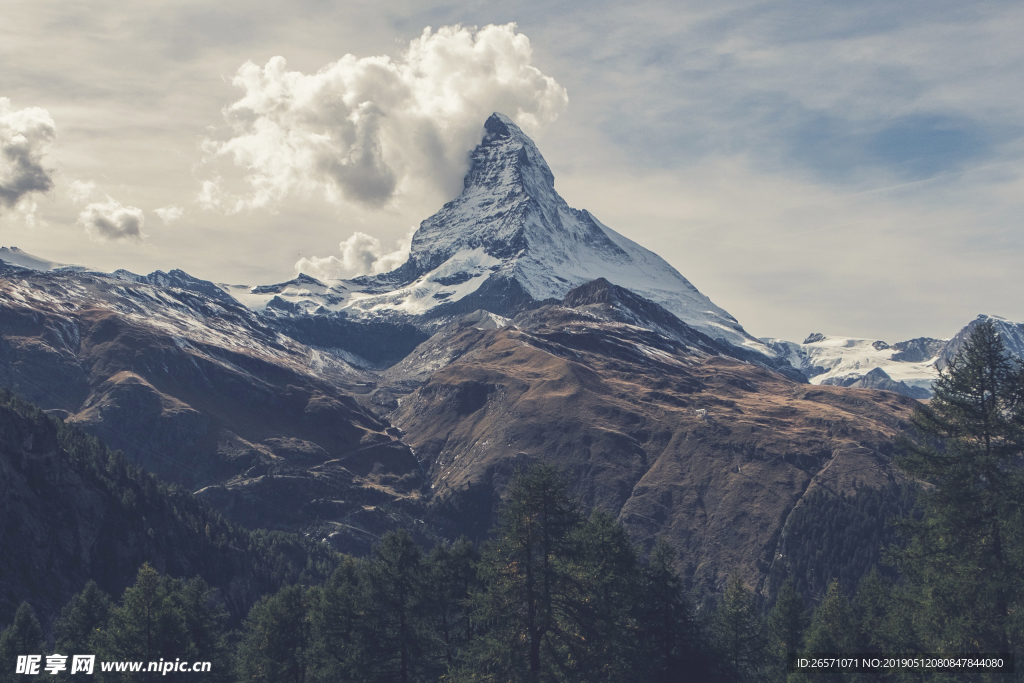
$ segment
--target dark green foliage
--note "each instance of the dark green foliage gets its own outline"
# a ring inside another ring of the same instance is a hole
[[[114,660],[133,660],[156,661],[162,659],[172,661],[176,658],[190,659],[190,640],[183,613],[175,603],[176,593],[181,589],[178,583],[161,575],[150,566],[145,565],[139,570],[136,583],[125,591],[120,604],[111,610],[107,627],[97,638],[97,654],[99,658]]]
[[[206,681],[231,681],[231,664],[230,651],[225,634],[226,612],[213,591],[199,577],[186,582],[160,574],[147,564],[139,569],[135,584],[127,588],[118,605],[110,606],[93,584],[73,600],[62,614],[62,638],[79,640],[75,654],[95,653],[100,660],[177,661],[211,661],[211,671],[203,675]],[[186,680],[193,674],[180,672],[158,673],[146,671],[142,680]],[[82,627],[91,623],[95,625],[90,636],[83,637]],[[105,606],[109,612],[104,624],[101,618]],[[112,681],[124,674],[108,674]]]
[[[363,668],[365,641],[362,631],[363,615],[363,598],[357,561],[347,557],[322,587],[310,591],[309,598],[310,645],[309,652],[309,681],[359,681],[366,680]]]
[[[184,489],[165,483],[128,462],[119,452],[110,450],[92,436],[49,416],[0,388],[0,458],[6,458],[39,508],[26,511],[16,508],[10,514],[34,514],[45,526],[47,535],[57,539],[74,531],[81,517],[88,517],[97,534],[89,554],[90,564],[83,564],[74,544],[49,546],[50,576],[27,563],[25,550],[38,545],[23,537],[0,535],[0,623],[9,620],[18,594],[47,607],[51,619],[66,601],[91,578],[107,593],[117,595],[133,582],[138,567],[145,562],[172,576],[187,577],[198,575],[220,591],[235,622],[239,622],[259,595],[295,582],[320,583],[328,577],[340,558],[328,547],[289,533],[245,529],[232,523]],[[24,451],[29,435],[35,450]],[[68,496],[63,493],[70,487],[81,495]]]
[[[306,595],[301,586],[293,585],[285,588],[275,595],[262,598],[253,608],[244,625],[244,633],[238,647],[237,662],[238,680],[247,683],[301,683],[305,681],[308,664],[309,632]]]
[[[768,624],[773,647],[782,662],[788,653],[798,652],[802,642],[804,632],[809,622],[809,615],[803,599],[797,591],[793,579],[789,577],[783,583],[776,596],[774,604],[768,616]]]
[[[14,674],[18,655],[39,655],[45,657],[49,652],[45,645],[41,626],[34,612],[29,604],[23,602],[17,609],[11,624],[0,633],[0,681],[5,683],[17,681],[24,677]]]
[[[217,592],[211,589],[201,577],[195,577],[182,585],[178,580],[173,582],[175,590],[174,600],[176,608],[181,611],[191,644],[191,660],[210,661],[212,670],[204,673],[204,680],[213,683],[232,680],[231,671],[233,665],[232,652],[224,629],[229,617]]]
[[[641,643],[635,617],[634,605],[640,595],[641,575],[638,559],[624,528],[605,512],[598,510],[575,531],[576,557],[568,557],[569,591],[562,598],[566,615],[573,625],[564,629],[567,636],[561,644],[561,653],[577,680],[614,683],[635,675],[637,663],[641,661]]]
[[[705,646],[705,639],[679,576],[672,565],[675,553],[668,543],[659,539],[651,553],[647,566],[642,568],[637,614],[638,637],[642,647],[641,658],[650,681],[654,683],[674,683],[685,680],[713,680],[716,658]]]
[[[439,667],[442,672],[445,665],[432,661],[434,653],[438,649],[433,642],[435,634],[429,627],[429,572],[421,550],[406,531],[387,533],[374,549],[372,556],[364,563],[361,581],[365,584],[366,596],[364,608],[367,612],[364,623],[366,647],[365,651],[366,663],[375,680],[403,683],[424,680],[430,670]]]
[[[859,487],[855,494],[838,496],[820,489],[810,493],[793,513],[778,548],[782,557],[773,564],[768,581],[774,592],[778,591],[784,579],[791,576],[797,591],[807,601],[820,601],[832,579],[839,579],[841,589],[848,595],[852,595],[861,579],[873,568],[881,565],[883,549],[899,542],[899,536],[891,521],[913,515],[917,487],[905,484],[892,484],[881,488]],[[892,579],[895,575],[889,568],[883,567]]]
[[[761,681],[767,676],[774,663],[766,627],[759,611],[756,607],[753,594],[745,588],[738,575],[732,575],[716,609],[712,626],[714,640],[722,665],[728,673],[728,679],[736,681]]]
[[[805,635],[804,653],[812,654],[845,653],[852,654],[858,652],[857,630],[852,609],[837,580],[833,580],[829,585],[825,595],[816,610]],[[795,677],[799,682],[829,683],[852,680],[852,676],[833,669],[817,671],[813,676],[802,674]]]
[[[474,632],[468,601],[471,593],[478,588],[476,566],[479,557],[472,544],[465,537],[453,544],[439,543],[432,550],[428,559],[428,613],[433,622],[433,628],[438,634],[444,646],[444,662],[446,667],[451,667],[472,640]]]
[[[566,666],[565,651],[576,637],[567,598],[573,588],[568,566],[576,558],[577,546],[573,533],[582,520],[577,504],[566,495],[566,480],[552,467],[541,465],[513,479],[506,502],[500,512],[494,540],[485,545],[480,570],[485,589],[474,596],[475,618],[485,630],[470,652],[464,673],[483,674],[485,679],[538,682],[557,676],[559,669]]]
[[[907,474],[930,484],[920,497],[924,515],[920,521],[907,520],[901,527],[910,543],[904,548],[894,548],[891,554],[904,579],[899,595],[914,613],[914,630],[924,646],[935,651],[972,652],[1016,652],[1019,658],[1024,652],[1024,518],[1024,367],[1019,360],[1009,358],[992,323],[980,323],[967,343],[935,383],[933,400],[914,415],[915,437],[905,442],[905,455],[897,462]]]
[[[98,645],[97,638],[106,629],[111,608],[110,598],[99,588],[95,581],[89,581],[81,593],[76,594],[62,610],[54,625],[55,652],[70,655],[95,653]],[[58,673],[54,680],[72,680],[69,667],[68,671]],[[75,675],[74,679],[84,678],[85,674]]]

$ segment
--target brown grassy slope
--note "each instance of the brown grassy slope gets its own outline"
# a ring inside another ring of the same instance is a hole
[[[890,458],[892,441],[915,402],[893,393],[798,384],[768,370],[731,359],[656,348],[650,334],[630,326],[595,322],[565,309],[549,307],[516,322],[521,329],[466,330],[473,347],[404,399],[392,418],[429,469],[438,502],[469,495],[467,487],[502,489],[516,466],[543,459],[567,470],[584,505],[610,510],[624,523],[636,541],[647,547],[662,535],[680,550],[679,564],[698,581],[710,587],[720,586],[728,573],[739,570],[749,586],[761,584],[787,517],[810,487],[824,487],[837,492],[851,490],[855,481],[875,487],[894,479]],[[707,410],[706,419],[695,414],[698,408]]]

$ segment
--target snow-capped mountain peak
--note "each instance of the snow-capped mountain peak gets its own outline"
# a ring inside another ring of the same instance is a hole
[[[733,317],[710,301],[664,259],[609,228],[585,210],[572,209],[555,190],[554,175],[533,141],[508,117],[496,112],[486,120],[482,142],[473,150],[462,193],[421,224],[413,237],[409,261],[391,273],[329,283],[329,303],[324,295],[281,292],[272,294],[304,314],[337,310],[360,317],[414,317],[424,321],[442,321],[480,308],[504,316],[549,300],[560,300],[569,290],[602,277],[666,308],[678,318],[712,338],[774,358],[774,352],[745,332]],[[264,288],[255,288],[245,294],[247,306],[252,304]]]

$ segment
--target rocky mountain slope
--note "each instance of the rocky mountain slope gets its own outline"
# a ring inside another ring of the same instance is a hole
[[[809,491],[853,492],[855,485],[881,486],[895,480],[890,460],[893,439],[916,402],[891,392],[802,385],[759,366],[682,344],[665,336],[591,312],[572,291],[563,302],[527,312],[501,324],[483,325],[472,319],[442,331],[443,343],[423,345],[394,370],[407,377],[430,376],[422,385],[402,398],[392,418],[428,470],[433,489],[433,506],[458,532],[481,533],[491,520],[492,504],[516,469],[541,460],[555,463],[569,472],[585,505],[609,510],[624,523],[634,539],[649,548],[657,536],[671,540],[689,577],[714,589],[729,572],[739,570],[749,584],[759,586],[772,562],[787,516]],[[447,349],[450,357],[439,359],[438,348]],[[420,375],[418,368],[442,366]]]
[[[30,401],[103,439],[149,470],[205,496],[234,519],[250,525],[286,529],[306,528],[316,520],[330,525],[323,533],[358,534],[352,542],[367,543],[351,516],[373,516],[378,505],[416,501],[425,482],[416,460],[383,420],[352,397],[365,390],[372,378],[333,354],[316,351],[284,335],[210,283],[195,280],[180,272],[142,277],[125,273],[105,274],[76,270],[37,271],[7,265],[0,273],[0,383]]]
[[[337,562],[327,545],[280,533],[252,533],[230,523],[182,489],[167,486],[81,432],[2,392],[0,399],[0,623],[8,624],[21,601],[28,599],[46,623],[91,578],[110,594],[118,595],[132,582],[143,561],[173,576],[188,578],[198,575],[219,590],[237,624],[260,595],[277,589],[285,582],[323,580]]]

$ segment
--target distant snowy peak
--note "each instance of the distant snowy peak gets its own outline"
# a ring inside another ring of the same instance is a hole
[[[995,316],[982,314],[962,329],[951,339],[944,346],[940,352],[937,363],[938,367],[945,367],[956,355],[974,332],[978,325],[984,322],[991,322],[999,335],[1007,351],[1018,358],[1024,358],[1024,323],[1013,322],[999,316]]]
[[[314,291],[313,287],[291,286],[271,294],[270,288],[254,288],[238,294],[239,300],[254,307],[282,311],[286,305],[304,314],[340,311],[360,317],[408,316],[441,322],[480,308],[505,316],[549,300],[561,300],[572,288],[602,278],[656,303],[708,337],[773,358],[775,353],[747,333],[729,313],[714,304],[662,258],[607,227],[586,211],[571,208],[555,190],[553,174],[533,141],[509,118],[497,112],[485,122],[483,139],[470,155],[470,164],[462,193],[421,224],[412,239],[409,261],[391,273],[320,284],[326,291]]]
[[[981,314],[948,340],[922,337],[892,344],[880,340],[852,338],[814,333],[801,343],[766,338],[762,340],[788,361],[793,367],[802,371],[812,384],[826,384],[862,388],[880,388],[894,391],[918,398],[923,398],[922,389],[930,395],[932,386],[941,368],[946,367],[981,322],[989,321],[993,323],[1009,354],[1024,359],[1024,323],[1016,323],[1001,317]]]
[[[826,384],[844,386],[869,386],[879,388],[877,380],[882,377],[876,372],[868,377],[874,370],[880,370],[898,386],[901,382],[912,389],[921,389],[929,392],[938,372],[936,366],[939,352],[945,341],[923,338],[891,345],[881,340],[827,335],[814,333],[801,343],[772,339],[763,340],[785,357],[794,368],[802,371],[812,384]],[[916,391],[900,392],[917,398],[924,397]],[[884,387],[894,391],[893,387]]]
[[[45,272],[56,270],[85,270],[80,266],[78,266],[53,262],[30,254],[17,247],[0,247],[0,261],[10,266]]]

